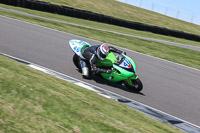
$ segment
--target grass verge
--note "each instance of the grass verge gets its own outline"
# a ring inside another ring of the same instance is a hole
[[[199,46],[200,48],[200,42],[192,41],[184,39],[177,38],[168,36],[161,35],[148,32],[135,30],[121,27],[117,26],[100,23],[99,23],[92,21],[85,20],[83,19],[79,19],[71,17],[64,16],[55,14],[43,12],[32,10],[22,8],[18,7],[10,6],[2,4],[0,4],[0,6],[6,8],[15,10],[28,13],[31,14],[40,16],[53,19],[60,20],[66,22],[78,24],[85,26],[89,26],[95,28],[103,29],[105,30],[117,32],[133,35],[145,37],[157,39],[162,40],[179,43],[196,46]]]
[[[59,23],[32,17],[22,15],[4,11],[0,11],[0,15],[3,15],[22,20],[36,24],[37,24],[55,29],[62,31],[67,32],[86,37],[104,42],[109,43],[129,49],[161,58],[174,62],[182,64],[199,69],[200,69],[200,52],[187,49],[163,44],[155,42],[142,40],[140,39],[118,35],[113,33],[109,33],[92,29],[85,28],[71,25],[67,24]]]
[[[167,133],[177,133],[182,132],[175,128],[148,117],[139,112],[132,109],[127,106],[109,99],[107,99],[95,93],[75,85],[36,70],[0,55],[0,106],[1,104],[0,113],[0,133],[15,132],[23,133],[26,132],[32,133],[41,132],[57,133],[55,132],[64,133],[92,133],[96,132],[101,133],[105,132],[110,133],[130,133],[137,132],[148,133],[152,132]]]
[[[60,5],[64,5],[76,8],[90,11],[111,16],[122,19],[144,23],[150,25],[158,26],[176,30],[183,31],[199,35],[200,33],[200,26],[184,21],[170,17],[154,12],[144,9],[130,5],[126,4],[113,0],[86,0],[88,1],[78,0],[40,0],[43,1],[49,2],[51,3]]]

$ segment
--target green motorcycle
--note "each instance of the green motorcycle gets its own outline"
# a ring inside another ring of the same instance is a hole
[[[103,68],[107,68],[108,67],[112,69],[112,71],[110,74],[104,73],[100,73],[101,77],[102,77],[107,80],[113,82],[122,82],[123,80],[124,85],[131,91],[135,92],[139,92],[143,89],[143,85],[141,81],[136,74],[136,66],[133,60],[129,57],[123,54],[115,54],[111,52],[107,55],[106,59],[97,61],[97,67]],[[69,45],[75,54],[74,54],[73,58],[73,62],[76,67],[80,70],[81,70],[80,59],[84,59],[84,58],[81,53],[82,48],[86,45],[89,47],[91,47],[92,46],[88,43],[84,41],[78,40],[69,40]]]

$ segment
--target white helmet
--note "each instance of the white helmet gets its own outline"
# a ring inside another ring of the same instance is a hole
[[[105,44],[100,45],[97,49],[97,55],[100,60],[104,60],[108,54],[109,53],[109,49],[107,45]]]

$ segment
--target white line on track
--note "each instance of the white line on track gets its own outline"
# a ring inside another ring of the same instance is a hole
[[[187,66],[177,63],[173,62],[163,59],[149,55],[135,51],[124,48],[114,45],[112,46],[114,46],[125,50],[139,54],[153,58],[164,61],[170,63],[174,64],[187,68],[197,71],[199,71],[198,69]],[[161,113],[162,113],[175,118],[185,122],[198,128],[200,128],[200,126],[195,125],[191,123],[181,119],[169,114],[162,111],[156,109],[144,104],[133,100],[117,94],[109,91],[108,90],[104,90],[111,93],[112,93],[121,97],[123,97],[129,100],[142,105],[149,108]],[[2,17],[10,19],[24,23],[36,26],[50,30],[66,34],[73,35],[75,34],[68,33],[54,29],[39,25],[24,21],[13,18],[8,17],[0,15]],[[102,89],[102,88],[92,85],[88,83],[72,77],[59,73],[60,74],[64,76],[66,76],[83,83],[88,85],[96,87],[100,89]],[[100,43],[101,42],[93,39],[92,39],[84,37],[77,35],[76,36],[88,39],[88,40],[95,41]],[[1,54],[12,58],[19,59],[19,58],[14,57],[3,53]],[[29,61],[24,61],[27,62]],[[43,71],[41,68],[40,69]],[[66,42],[67,44],[67,41]]]
[[[36,64],[30,62],[13,56],[0,52],[0,55],[3,55],[10,58],[20,61],[27,63],[28,63],[28,67],[29,66],[40,71],[50,74],[52,74],[47,71],[50,71],[59,75],[61,75],[65,77],[67,77],[71,79],[77,81],[75,82],[71,81],[73,83],[77,85],[85,88],[89,90],[91,90],[98,93],[98,90],[95,90],[91,87],[98,88],[100,90],[102,90],[109,93],[123,98],[133,102],[134,103],[141,105],[157,112],[161,113],[179,120],[183,122],[193,126],[200,129],[200,126],[198,126],[194,124],[179,118],[164,112],[149,106],[144,104],[128,98],[124,96],[118,94],[107,90],[91,84],[78,79],[72,77],[59,72],[53,70]],[[99,94],[101,95],[108,98],[112,98],[108,96],[103,94]],[[61,79],[64,79],[59,77],[54,75],[54,76]],[[68,82],[70,82],[70,81],[69,79]]]

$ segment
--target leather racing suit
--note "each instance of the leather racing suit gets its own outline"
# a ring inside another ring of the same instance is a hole
[[[82,51],[82,55],[85,59],[85,60],[89,61],[89,64],[91,68],[91,71],[94,73],[98,73],[100,72],[105,73],[109,73],[113,72],[109,69],[96,68],[98,67],[96,65],[98,57],[97,56],[97,48],[101,45],[96,45],[98,46],[87,47],[83,47]],[[88,78],[89,76],[89,71],[86,64],[84,60],[81,60],[82,74],[83,77]],[[120,54],[124,53],[125,55],[126,53],[115,48],[111,46],[108,46],[109,50],[109,51],[114,52]]]

